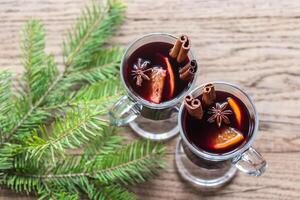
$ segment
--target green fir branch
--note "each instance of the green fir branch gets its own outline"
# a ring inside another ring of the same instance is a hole
[[[70,74],[65,80],[66,81],[73,83],[80,82],[85,81],[83,82],[93,83],[98,81],[105,80],[112,78],[115,78],[116,74],[118,74],[119,70],[119,64],[117,63],[112,63],[114,64],[110,64],[99,66],[101,67],[96,67],[84,70],[71,73]]]
[[[15,156],[17,155],[21,148],[21,146],[16,144],[6,143],[2,145],[0,149],[0,174],[4,173],[3,172],[3,170],[9,170],[14,169],[15,163]],[[1,182],[1,178],[0,180]]]
[[[75,26],[68,34],[68,39],[64,43],[64,51],[65,63],[66,67],[75,68],[79,69],[83,67],[90,62],[91,55],[92,55],[101,49],[101,45],[105,42],[108,37],[112,35],[117,25],[118,25],[122,22],[125,6],[123,2],[118,0],[111,0],[109,1],[103,1],[101,5],[94,3],[90,6],[86,7],[83,11],[81,16],[79,17]]]
[[[95,175],[99,181],[107,184],[113,182],[121,182],[125,184],[132,184],[146,181],[152,176],[156,174],[159,170],[163,168],[163,158],[164,146],[160,144],[154,144],[148,141],[144,142],[135,142],[118,151],[115,153],[100,159],[100,163],[96,162],[94,167],[92,169],[94,170],[99,168]]]
[[[107,197],[108,194],[113,195],[111,192],[122,193],[122,197],[130,195],[129,196],[134,199],[130,192],[128,195],[122,188],[110,191],[106,188],[112,188],[121,184],[132,184],[146,181],[154,174],[155,174],[164,166],[163,157],[164,147],[160,144],[155,143],[148,141],[139,141],[127,145],[120,149],[107,154],[101,154],[96,158],[90,158],[91,163],[94,159],[94,167],[87,169],[85,163],[85,159],[75,156],[70,156],[60,160],[55,166],[48,165],[48,167],[40,169],[32,169],[32,173],[19,173],[22,171],[7,174],[0,178],[1,180],[14,190],[30,192],[36,190],[43,189],[45,183],[48,185],[52,185],[63,189],[63,191],[71,191],[74,193],[78,193],[78,186],[85,191],[88,196],[104,196],[101,198]]]
[[[107,186],[101,186],[101,185],[97,187],[97,186],[92,185],[92,183],[89,183],[85,185],[86,187],[87,188],[81,187],[85,192],[88,195],[89,199],[96,200],[136,200],[137,198],[135,194],[131,192],[129,192],[126,188],[116,184]]]
[[[114,102],[123,94],[123,90],[118,79],[111,79],[84,86],[80,89],[65,97],[62,102],[62,99],[58,100],[53,100],[53,104],[48,106],[44,106],[43,109],[48,111],[51,110],[60,110],[72,107],[80,107],[84,106],[94,107],[96,106],[104,110],[105,109],[107,110],[113,102]]]
[[[11,74],[5,71],[1,71],[3,72],[0,72],[0,139],[2,143],[6,133],[9,129],[14,123],[13,119],[10,117],[13,106],[12,102],[11,85]]]
[[[82,146],[84,147],[84,154],[83,159],[84,157],[84,162],[86,162],[86,167],[90,166],[88,165],[93,165],[94,158],[99,155],[108,155],[113,152],[121,148],[122,147],[121,142],[125,140],[125,138],[116,134],[116,128],[111,126],[107,126],[109,127],[105,127],[101,136],[97,136],[97,138],[86,145]]]
[[[48,88],[50,84],[55,78],[58,74],[58,72],[55,61],[53,56],[48,56],[45,52],[45,35],[44,28],[41,22],[33,19],[28,21],[25,26],[23,32],[23,37],[21,47],[23,54],[23,64],[25,69],[24,78],[26,82],[28,88],[27,93],[29,97],[29,101],[30,105],[34,105],[41,97]]]
[[[56,162],[58,156],[64,156],[65,149],[70,148],[72,149],[80,147],[81,145],[89,142],[93,140],[97,135],[101,134],[104,127],[108,126],[108,122],[100,117],[104,112],[102,110],[94,109],[93,110],[86,108],[87,109],[79,108],[74,108],[67,113],[64,117],[59,117],[52,123],[50,132],[47,127],[42,126],[39,131],[35,130],[29,138],[25,142],[26,147],[25,149],[29,154],[29,158],[36,157],[38,160],[46,157],[44,156],[49,155],[53,162]]]
[[[138,141],[128,145],[123,148],[112,153],[106,156],[101,155],[98,157],[94,158],[94,164],[91,168],[87,169],[83,172],[71,172],[72,165],[70,165],[70,168],[66,168],[66,166],[62,168],[58,167],[55,172],[61,172],[61,173],[42,175],[34,175],[33,177],[44,179],[63,179],[83,177],[88,177],[96,179],[103,184],[107,184],[116,183],[120,182],[124,184],[132,184],[146,181],[149,178],[157,173],[161,169],[164,167],[163,157],[164,153],[164,146],[161,144],[156,144],[152,142],[148,141]]]
[[[124,5],[122,2],[113,0],[108,0],[104,9],[108,12],[102,12],[103,8],[98,4],[94,4],[86,9],[94,12],[83,12],[82,19],[86,18],[97,19],[97,26],[89,23],[84,24],[85,21],[79,20],[74,30],[78,29],[79,32],[75,38],[69,37],[69,45],[70,49],[73,49],[74,45],[72,44],[77,44],[74,51],[70,52],[69,58],[76,58],[84,60],[84,57],[80,56],[78,58],[77,53],[81,53],[84,48],[86,50],[84,54],[85,58],[90,58],[99,48],[102,43],[98,41],[103,41],[114,31],[114,27],[119,24],[122,18],[124,9]],[[28,134],[28,131],[19,131],[19,129],[42,105],[51,100],[51,97],[62,97],[64,93],[71,94],[65,91],[72,88],[73,83],[64,80],[64,78],[68,79],[68,72],[65,71],[57,76],[56,71],[53,67],[48,67],[53,65],[53,61],[45,61],[47,67],[54,70],[49,70],[51,73],[56,75],[54,80],[44,88],[44,92],[36,92],[33,89],[35,85],[28,84],[29,90],[32,91],[27,98],[22,98],[23,102],[28,101],[30,105],[27,110],[20,118],[12,129],[7,134],[6,141],[10,139],[15,133],[20,134]],[[35,66],[39,64],[41,59],[45,55],[42,51],[44,48],[44,34],[40,34],[36,37],[30,36],[39,31],[43,32],[43,28],[39,21],[32,20],[25,26],[23,46],[25,61],[25,67],[28,72],[26,76],[29,82],[31,79],[31,75],[34,74],[31,70],[36,69]],[[80,34],[80,27],[88,29],[89,34]],[[35,58],[31,60],[32,52],[36,52],[37,57],[41,57],[40,59]],[[88,51],[93,48],[94,41],[97,43],[97,48],[92,51]],[[102,72],[97,72],[98,77],[108,77],[100,74]],[[42,121],[38,120],[36,124],[41,124],[44,119],[43,117]],[[57,92],[57,87],[65,90]],[[103,13],[104,18],[98,16]],[[79,47],[83,48],[79,52]],[[94,59],[89,59],[89,63]],[[35,92],[39,96],[36,98]],[[68,43],[68,42],[65,42],[65,47]],[[67,63],[65,67],[69,67]],[[105,69],[104,73],[108,71]],[[90,39],[91,36],[94,39]],[[46,57],[50,59],[49,56]],[[50,100],[48,100],[49,96]]]
[[[64,43],[64,69],[59,73],[54,56],[45,52],[45,32],[43,24],[39,20],[32,19],[27,22],[23,30],[21,45],[23,63],[25,70],[20,88],[14,91],[11,87],[11,75],[6,72],[0,72],[0,183],[18,192],[24,192],[28,194],[35,194],[41,199],[72,199],[72,200],[85,198],[94,199],[122,199],[126,200],[137,199],[135,195],[126,188],[127,185],[143,182],[156,175],[163,166],[164,146],[150,141],[137,141],[130,144],[124,145],[124,138],[116,134],[117,130],[108,123],[106,115],[111,104],[115,102],[123,93],[118,74],[123,49],[118,47],[105,47],[108,37],[112,35],[124,17],[125,6],[121,0],[105,0],[100,3],[94,2],[88,7],[84,9],[75,26],[69,33]]]
[[[79,70],[70,71],[67,76],[65,76],[63,80],[61,80],[54,91],[48,96],[47,100],[46,105],[51,106],[62,104],[69,100],[69,99],[74,93],[72,90],[72,86],[78,86],[83,85],[83,83],[88,83],[86,87],[89,87],[89,85],[98,85],[99,82],[105,82],[110,81],[114,82],[118,87],[121,84],[116,82],[116,76],[118,76],[120,62],[121,56],[124,50],[118,47],[115,47],[107,49],[102,49],[95,53],[90,60],[85,69]]]
[[[68,191],[64,188],[54,186],[50,186],[45,182],[42,181],[43,187],[38,188],[37,192],[39,195],[39,200],[79,200],[79,194],[77,193],[72,192]]]
[[[48,116],[39,116],[41,117],[37,118],[35,115],[35,114],[39,112],[39,108],[44,101],[45,99],[48,95],[53,89],[59,81],[61,79],[62,75],[59,75],[51,84],[44,93],[44,94],[40,96],[40,98],[34,105],[30,105],[28,109],[25,110],[25,112],[23,111],[27,106],[23,104],[28,104],[27,103],[28,99],[27,97],[21,97],[23,98],[17,100],[16,103],[16,107],[18,107],[19,106],[21,113],[23,112],[25,113],[21,115],[17,121],[15,125],[7,135],[6,140],[7,142],[15,133],[16,135],[23,134],[28,134],[28,133],[25,129],[25,132],[20,129],[28,120],[32,119],[39,119],[33,123],[38,125],[42,123],[44,118]],[[25,106],[23,108],[22,104],[23,105]],[[34,129],[34,128],[35,127],[31,128]],[[42,117],[42,121],[41,118]]]

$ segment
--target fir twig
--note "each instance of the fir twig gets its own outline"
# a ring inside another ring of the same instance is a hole
[[[111,0],[103,3],[105,7],[103,8],[94,2],[91,7],[87,7],[78,21],[73,31],[70,32],[68,42],[64,43],[66,55],[68,57],[65,70],[69,67],[70,63],[90,58],[86,64],[90,63],[94,60],[95,54],[100,48],[100,46],[112,32],[116,26],[121,22],[124,9],[124,5],[121,1]],[[23,51],[28,64],[28,74],[32,74],[32,70],[41,63],[40,59],[33,65],[31,60],[36,60],[35,55],[44,55],[44,42],[39,41],[44,39],[44,34],[41,34],[37,37],[32,37],[32,35],[40,31],[43,32],[43,28],[38,21],[32,20],[25,27],[25,35]],[[64,70],[61,74],[57,76],[47,88],[42,92],[38,92],[40,98],[36,98],[35,103],[30,106],[28,110],[21,118],[8,134],[6,134],[5,141],[8,141],[37,109],[45,103],[53,91],[59,85],[63,85],[65,82],[64,78],[68,79],[68,71]],[[107,77],[99,72],[101,78]],[[44,64],[49,68],[49,61]],[[57,70],[53,70],[53,77]],[[67,80],[68,90],[70,85]],[[72,33],[77,36],[76,37],[72,37]],[[30,52],[38,52],[34,54]],[[39,123],[44,119],[42,118]],[[52,68],[56,68],[53,65]],[[33,97],[28,98],[32,99]]]
[[[26,145],[25,151],[29,154],[29,158],[33,157],[33,156],[39,159],[44,158],[49,153],[54,163],[57,159],[56,158],[57,154],[63,157],[65,149],[70,148],[77,148],[81,145],[87,142],[91,141],[91,139],[102,133],[104,126],[108,126],[108,122],[100,118],[99,115],[102,115],[104,112],[98,109],[93,109],[75,108],[68,112],[63,118],[59,117],[51,126],[51,131],[50,133],[47,127],[41,127],[38,133],[36,129],[29,138],[25,141]]]
[[[0,71],[0,183],[18,192],[35,193],[41,199],[70,199],[74,200],[79,199],[83,196],[92,199],[122,199],[127,200],[136,199],[135,195],[126,189],[126,185],[146,181],[158,172],[163,166],[164,146],[148,141],[138,141],[126,145],[122,145],[123,137],[116,135],[116,129],[111,127],[104,116],[108,113],[108,108],[122,93],[118,77],[119,66],[123,51],[120,47],[103,48],[107,38],[113,33],[116,27],[122,20],[125,6],[121,0],[105,0],[100,4],[95,2],[90,6],[84,9],[75,26],[69,33],[64,43],[64,67],[62,73],[59,73],[54,56],[45,52],[45,29],[40,21],[32,19],[27,22],[24,28],[21,46],[23,62],[25,71],[21,88],[12,93],[10,73]],[[75,155],[70,154],[70,150],[78,151],[81,149],[80,153]]]
[[[0,139],[1,143],[2,143],[5,136],[6,132],[13,123],[14,123],[10,117],[8,119],[8,115],[10,115],[13,105],[11,102],[11,77],[10,73],[3,71],[5,72],[0,72]]]
[[[65,63],[66,67],[77,68],[81,68],[86,65],[84,64],[89,62],[92,55],[100,50],[100,46],[104,43],[107,37],[111,35],[115,28],[123,19],[121,13],[123,13],[125,6],[121,1],[115,0],[110,1],[103,1],[102,6],[94,3],[89,7],[87,7],[83,10],[82,14],[79,18],[73,30],[69,32],[68,40],[64,44]]]

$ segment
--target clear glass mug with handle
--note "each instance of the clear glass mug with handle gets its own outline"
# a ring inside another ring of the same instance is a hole
[[[123,56],[120,68],[120,75],[122,83],[125,89],[126,93],[110,110],[109,114],[111,123],[118,126],[130,124],[128,125],[139,135],[145,138],[158,141],[162,140],[166,140],[173,137],[179,133],[177,119],[179,108],[181,101],[186,94],[190,92],[196,80],[196,73],[193,79],[181,93],[170,100],[162,102],[158,104],[148,101],[139,96],[130,86],[128,82],[125,79],[126,68],[126,63],[130,56],[139,48],[147,44],[154,42],[161,42],[174,44],[177,38],[169,34],[163,33],[151,33],[136,40],[130,44]],[[190,61],[195,59],[191,50],[190,50],[187,55]]]
[[[259,176],[267,169],[267,164],[264,158],[252,146],[253,143],[258,132],[258,127],[259,121],[257,112],[254,104],[250,97],[242,90],[238,86],[224,82],[212,82],[216,91],[223,91],[232,94],[243,102],[247,109],[250,115],[250,120],[254,123],[248,134],[246,141],[232,151],[220,154],[214,154],[206,151],[195,146],[189,141],[183,128],[183,120],[184,104],[181,105],[178,117],[179,129],[181,138],[178,140],[175,155],[175,161],[177,169],[182,178],[201,190],[205,191],[209,191],[218,189],[229,182],[234,177],[238,170],[253,176]],[[193,97],[200,96],[206,83],[203,85],[195,88],[191,93]]]

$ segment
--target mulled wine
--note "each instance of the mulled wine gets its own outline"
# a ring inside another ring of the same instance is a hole
[[[186,55],[180,56],[181,60],[178,60],[178,54],[181,52],[178,46],[178,52],[175,56],[170,53],[175,47],[175,44],[164,42],[151,42],[137,48],[127,59],[124,63],[125,70],[123,71],[124,79],[128,86],[135,94],[152,103],[158,104],[167,101],[171,100],[189,88],[190,84],[193,80],[197,65],[195,60],[191,60],[187,54],[188,51],[181,50]],[[182,38],[182,48],[189,48],[189,41],[184,41],[188,38]],[[186,65],[189,70],[184,70]]]
[[[189,142],[195,147],[206,152],[216,154],[223,154],[232,151],[247,141],[254,128],[254,120],[251,118],[246,106],[241,100],[230,93],[223,91],[210,91],[211,94],[206,95],[205,92],[211,90],[212,84],[208,84],[207,87],[204,87],[204,92],[199,96],[194,98],[191,96],[187,96],[185,100],[187,105],[183,111],[182,120],[182,124],[184,132]],[[189,107],[188,102],[192,102]],[[196,111],[196,110],[198,110],[198,115]]]

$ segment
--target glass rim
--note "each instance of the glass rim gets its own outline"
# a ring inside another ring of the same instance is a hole
[[[145,39],[146,38],[154,36],[161,36],[168,37],[175,40],[178,38],[168,33],[154,32],[156,33],[150,33],[142,36],[130,43],[127,47],[122,57],[120,65],[120,74],[121,80],[125,88],[127,95],[132,99],[146,107],[156,109],[163,109],[174,106],[179,103],[182,98],[187,94],[192,91],[196,81],[196,76],[198,75],[195,75],[195,77],[190,84],[187,89],[180,94],[170,100],[157,104],[146,100],[139,96],[133,91],[128,87],[128,85],[124,79],[123,72],[123,66],[125,62],[125,59],[127,55],[129,50],[138,42]],[[192,49],[190,49],[189,54],[192,58],[193,59],[195,59]],[[199,69],[199,65],[198,64],[198,69],[196,74],[198,74]]]
[[[205,83],[193,89],[189,94],[192,94],[198,91],[205,86],[205,85],[209,83],[223,85],[233,88],[237,90],[248,99],[250,103],[253,110],[254,111],[251,111],[254,116],[254,127],[253,129],[250,137],[245,144],[239,146],[235,149],[234,150],[227,153],[221,155],[207,152],[198,148],[191,144],[187,138],[183,129],[182,122],[182,116],[184,107],[184,103],[181,104],[178,116],[178,123],[180,135],[184,142],[192,152],[196,154],[198,156],[207,160],[218,161],[222,161],[232,159],[236,157],[237,157],[250,148],[256,137],[258,130],[259,122],[259,118],[254,102],[250,96],[243,90],[238,86],[234,84],[226,82],[220,81],[214,81],[206,83]],[[248,108],[248,112],[251,114],[249,110]],[[240,100],[243,102],[242,98]]]

